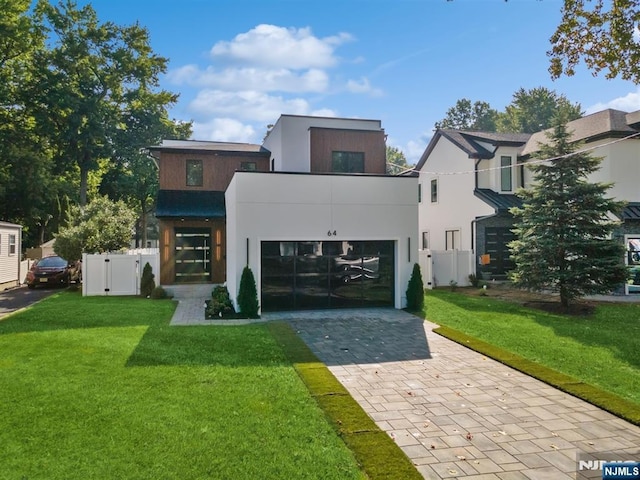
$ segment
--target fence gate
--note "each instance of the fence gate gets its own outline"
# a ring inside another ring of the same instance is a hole
[[[158,254],[83,254],[83,281],[82,288],[83,296],[114,295],[138,295],[141,275],[145,264],[149,263],[155,276],[159,279],[159,261]]]

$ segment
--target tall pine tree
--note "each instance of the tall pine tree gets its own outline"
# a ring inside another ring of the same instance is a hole
[[[612,184],[588,182],[588,175],[599,169],[601,159],[579,151],[580,145],[570,142],[571,132],[567,131],[566,122],[561,118],[555,121],[553,129],[548,135],[549,143],[540,146],[539,157],[550,161],[529,166],[534,173],[534,182],[531,188],[519,191],[518,195],[523,199],[523,207],[510,210],[515,218],[515,229],[516,239],[509,245],[516,267],[510,277],[516,286],[536,291],[548,290],[559,294],[563,309],[568,310],[571,301],[590,294],[607,293],[626,281],[627,272],[623,263],[624,246],[610,237],[617,224],[610,215],[620,213],[625,204],[605,196]]]

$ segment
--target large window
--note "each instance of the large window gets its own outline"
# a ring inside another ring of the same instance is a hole
[[[186,186],[203,186],[203,164],[202,160],[186,160]]]
[[[256,171],[257,169],[257,163],[255,162],[241,162],[241,170],[244,171]]]
[[[512,191],[512,158],[509,156],[501,156],[501,191]]]
[[[433,203],[437,203],[438,201],[438,183],[437,179],[432,179],[431,182],[431,202]]]
[[[364,152],[348,152],[334,151],[332,154],[332,171],[338,173],[364,173]]]
[[[445,250],[460,250],[460,230],[447,230],[445,233],[446,236],[445,241]]]

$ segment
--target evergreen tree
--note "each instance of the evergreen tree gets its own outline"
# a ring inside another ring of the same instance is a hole
[[[623,263],[624,247],[610,237],[618,222],[611,221],[610,214],[619,213],[625,204],[606,197],[606,193],[612,184],[588,182],[587,176],[598,169],[601,159],[584,152],[578,152],[580,145],[570,142],[571,132],[567,131],[565,117],[559,117],[548,137],[549,143],[540,146],[539,157],[550,161],[529,166],[534,173],[534,183],[531,188],[517,192],[523,200],[523,208],[514,208],[510,211],[515,217],[515,229],[516,239],[509,245],[516,267],[511,274],[511,279],[516,286],[536,291],[548,290],[559,294],[562,307],[566,310],[572,300],[589,294],[606,293],[625,282],[627,274]]]
[[[419,264],[415,263],[413,269],[408,285],[406,293],[407,303],[407,309],[411,311],[421,311],[424,306],[424,288],[421,271]]]
[[[251,269],[247,266],[245,266],[242,273],[237,301],[240,312],[250,318],[254,318],[258,316],[259,304],[257,294],[257,289],[254,276]]]
[[[140,287],[140,295],[145,298],[151,296],[152,292],[156,286],[155,281],[155,276],[152,271],[152,268],[149,262],[146,262],[142,273]]]

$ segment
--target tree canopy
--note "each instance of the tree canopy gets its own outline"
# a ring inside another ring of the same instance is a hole
[[[527,90],[522,87],[513,94],[511,102],[502,112],[494,110],[487,102],[477,101],[473,103],[468,99],[464,98],[457,101],[454,107],[450,108],[443,119],[435,123],[435,128],[444,128],[473,131],[480,131],[510,133],[532,133],[550,128],[555,117],[562,115],[570,121],[581,117],[583,113],[580,104],[570,102],[565,96],[545,87],[538,87]]]
[[[130,245],[136,215],[134,211],[122,201],[114,202],[103,196],[94,199],[84,207],[78,205],[71,207],[68,213],[67,225],[60,228],[53,248],[57,254],[70,261],[74,261],[82,258],[82,253],[100,253],[118,251]]]
[[[386,172],[389,174],[395,175],[405,171],[412,167],[408,164],[406,158],[404,154],[401,150],[396,147],[386,146]]]
[[[451,129],[475,131],[495,131],[498,112],[490,107],[489,103],[481,101],[477,101],[472,104],[471,100],[464,98],[458,100],[454,106],[447,110],[445,117],[442,120],[435,123],[435,128],[442,129]]]
[[[619,78],[632,81],[636,84],[640,84],[640,43],[638,27],[640,23],[640,0],[564,0],[561,21],[550,40],[551,48],[547,53],[550,59],[549,73],[555,79],[563,75],[572,76],[582,60],[595,76],[604,70],[606,78]]]
[[[157,188],[157,171],[143,149],[166,138],[189,138],[192,124],[177,122],[169,118],[168,110],[177,100],[177,95],[159,88],[159,76],[166,71],[167,59],[152,52],[147,30],[139,24],[125,26],[101,21],[90,3],[80,7],[73,0],[62,0],[58,5],[41,0],[0,0],[0,161],[0,218],[23,225],[23,245],[32,246],[47,241],[65,220],[68,205],[83,205],[102,192],[136,207],[140,228],[145,233],[144,220],[152,208]]]
[[[518,194],[523,200],[523,207],[510,210],[515,217],[514,232],[517,238],[509,244],[516,267],[511,273],[511,279],[516,286],[538,291],[546,290],[559,293],[562,306],[567,309],[571,301],[584,295],[610,292],[625,282],[627,274],[623,261],[624,247],[610,235],[618,223],[610,219],[611,214],[619,214],[625,204],[607,197],[606,192],[612,185],[604,183],[590,183],[586,177],[599,168],[601,159],[579,151],[580,145],[570,142],[570,134],[566,127],[566,119],[558,119],[549,136],[549,143],[542,145],[537,157],[549,161],[529,166],[534,173],[534,182],[530,189],[519,190]]]

